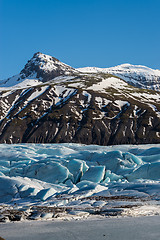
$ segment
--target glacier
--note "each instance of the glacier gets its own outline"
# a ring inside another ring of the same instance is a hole
[[[160,214],[160,144],[103,146],[93,145],[87,145],[68,143],[62,144],[14,144],[10,145],[4,144],[0,144],[0,212],[3,217],[0,216],[0,221],[6,219],[10,219],[9,212],[20,212],[29,219],[36,219],[45,216],[50,216],[51,211],[54,211],[53,217],[67,218],[72,216],[72,218],[93,215],[109,216],[126,215],[145,215]]]

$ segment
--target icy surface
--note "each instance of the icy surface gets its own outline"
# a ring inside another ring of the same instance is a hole
[[[117,213],[123,211],[123,215],[138,215],[138,209],[140,208],[140,213],[144,212],[156,214],[160,213],[159,205],[160,195],[160,144],[156,145],[141,145],[101,146],[91,145],[87,146],[78,144],[22,144],[12,145],[2,144],[0,147],[0,207],[5,205],[9,206],[31,206],[64,207],[71,210],[77,211],[88,212],[80,215],[87,216],[96,211],[102,212],[108,215]],[[50,215],[44,214],[44,218]],[[72,211],[69,215],[74,215]],[[80,216],[78,212],[75,216]]]

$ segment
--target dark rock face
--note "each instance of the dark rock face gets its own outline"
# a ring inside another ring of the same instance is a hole
[[[117,144],[135,144],[160,143],[160,119],[156,111],[147,104],[143,103],[140,101],[132,99],[127,99],[128,103],[124,103],[121,107],[115,104],[116,100],[127,101],[123,96],[114,97],[108,93],[100,93],[90,90],[84,92],[83,90],[74,88],[65,88],[60,93],[54,85],[40,87],[40,86],[30,88],[25,90],[21,89],[15,91],[4,97],[0,97],[0,114],[1,118],[0,127],[0,143],[61,143],[68,142],[88,144],[108,145]],[[107,105],[101,106],[98,104],[97,99],[102,99],[102,103],[106,99],[111,101]],[[159,106],[157,106],[157,111],[160,111]]]

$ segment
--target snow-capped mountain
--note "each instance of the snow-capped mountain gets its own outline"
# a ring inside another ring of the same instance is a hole
[[[121,144],[156,143],[160,143],[160,96],[159,92],[152,89],[160,90],[159,70],[152,70],[142,66],[122,65],[113,68],[105,69],[93,68],[75,69],[50,56],[40,53],[36,53],[19,74],[2,82],[0,89],[0,143],[18,143],[22,142],[47,143],[70,142],[90,144],[108,145],[115,144]]]
[[[57,59],[48,55],[43,54],[39,52],[38,52],[34,54],[34,55],[27,63],[21,72],[17,75],[7,79],[0,82],[0,87],[12,87],[17,84],[19,88],[23,86],[23,84],[19,84],[23,82],[24,82],[25,87],[27,86],[26,83],[28,83],[28,86],[35,85],[39,83],[45,82],[55,78],[55,77],[64,75],[66,76],[78,71],[73,68],[61,62]]]

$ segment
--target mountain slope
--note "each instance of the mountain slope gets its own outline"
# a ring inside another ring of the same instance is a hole
[[[60,62],[55,70],[55,64],[58,60],[47,56],[44,65],[41,67],[41,61],[37,62],[34,57],[29,62],[21,72],[21,74],[25,74],[26,78],[21,78],[21,84],[10,87],[1,87],[0,104],[0,143],[18,143],[22,142],[39,143],[48,143],[71,142],[89,144],[109,145],[114,144],[121,144],[160,143],[160,93],[152,90],[137,88],[130,85],[121,78],[109,73],[99,72],[80,72]],[[35,80],[30,78],[35,74],[37,74]],[[38,56],[44,55],[39,53],[33,56]],[[27,86],[27,84],[31,83],[31,86]],[[30,77],[29,81],[26,79]]]

